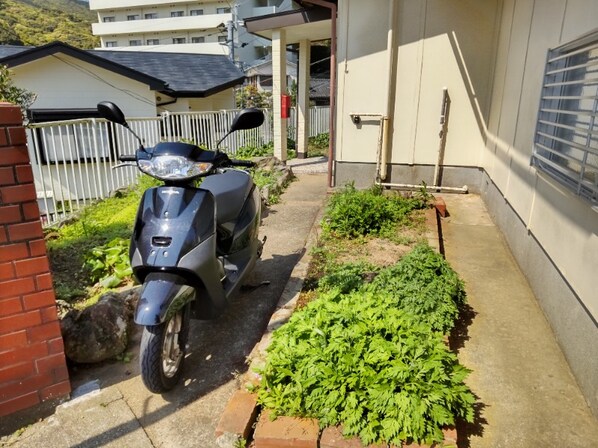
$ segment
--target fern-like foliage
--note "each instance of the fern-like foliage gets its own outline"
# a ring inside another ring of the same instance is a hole
[[[464,382],[468,372],[448,349],[443,341],[443,333],[451,327],[459,304],[465,300],[461,282],[445,261],[426,246],[420,246],[394,266],[381,271],[370,285],[362,282],[356,265],[347,266],[322,279],[319,298],[293,314],[289,322],[274,333],[258,394],[260,402],[276,414],[318,418],[322,426],[342,425],[347,436],[358,435],[365,445],[382,441],[401,445],[401,441],[410,440],[432,443],[442,440],[442,427],[454,424],[457,416],[472,422],[474,397]]]

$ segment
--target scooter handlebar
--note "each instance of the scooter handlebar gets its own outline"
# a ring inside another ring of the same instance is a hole
[[[136,162],[137,160],[136,155],[120,155],[119,157],[119,161],[124,162]]]
[[[230,164],[233,166],[249,167],[250,168],[255,167],[256,165],[254,162],[246,160],[242,160],[230,159]]]
[[[117,158],[122,162],[137,162],[137,156],[134,154],[122,154]]]

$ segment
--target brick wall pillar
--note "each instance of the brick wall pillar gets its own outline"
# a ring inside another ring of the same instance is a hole
[[[70,385],[57,313],[55,298],[37,202],[32,170],[26,145],[26,136],[19,107],[6,103],[0,103],[0,417],[44,403],[49,404],[70,393]]]

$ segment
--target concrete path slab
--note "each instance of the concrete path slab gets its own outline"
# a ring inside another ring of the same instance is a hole
[[[478,397],[480,405],[476,424],[459,428],[459,446],[476,448],[523,447],[586,447],[598,445],[598,423],[585,402],[551,330],[524,276],[518,267],[498,229],[493,224],[480,197],[475,195],[443,195],[450,215],[441,221],[447,260],[465,281],[470,309],[470,324],[460,328],[460,334],[450,342],[456,346],[461,363],[473,370],[467,382]]]

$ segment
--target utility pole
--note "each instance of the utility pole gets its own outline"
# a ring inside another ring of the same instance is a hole
[[[234,38],[234,33],[235,25],[233,20],[229,20],[226,24],[227,30],[227,43],[229,47],[229,52],[230,50],[229,56],[232,62],[234,63],[235,59],[234,51],[235,47]]]

